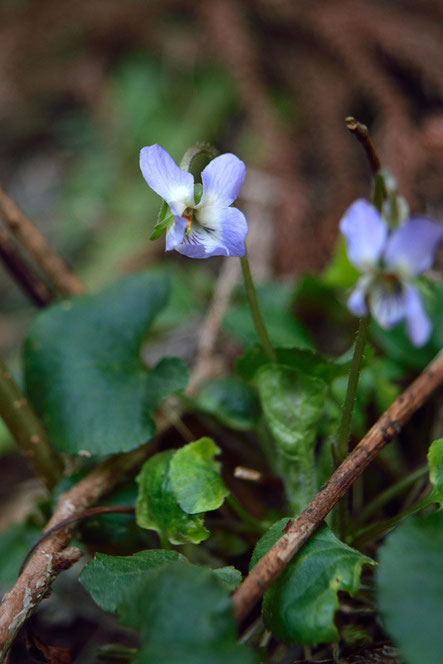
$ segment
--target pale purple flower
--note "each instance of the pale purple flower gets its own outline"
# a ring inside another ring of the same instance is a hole
[[[416,346],[422,346],[428,339],[431,332],[431,323],[423,307],[419,293],[413,283],[415,277],[431,267],[435,251],[439,243],[443,238],[443,227],[424,217],[412,217],[390,233],[387,225],[375,207],[363,199],[359,199],[352,204],[341,220],[340,229],[346,240],[348,259],[362,274],[348,300],[348,308],[354,315],[363,316],[368,313],[367,307],[382,328],[390,329],[402,319],[406,319],[407,331],[412,343]]]
[[[166,232],[166,251],[174,249],[190,258],[206,258],[217,255],[234,256],[245,256],[245,239],[248,229],[246,219],[241,211],[230,206],[237,197],[245,176],[245,164],[233,154],[223,154],[213,159],[204,169],[201,174],[203,191],[200,200],[196,203],[194,179],[192,174],[179,168],[170,155],[159,145],[143,147],[140,153],[140,167],[147,184],[168,203],[173,215],[173,221]]]

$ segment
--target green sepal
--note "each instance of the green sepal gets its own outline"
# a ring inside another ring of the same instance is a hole
[[[160,209],[157,221],[152,233],[149,239],[154,240],[158,239],[163,233],[166,230],[173,224],[174,220],[174,216],[168,204],[164,200]]]

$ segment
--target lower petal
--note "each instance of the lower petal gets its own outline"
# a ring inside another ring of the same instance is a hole
[[[350,312],[356,316],[361,317],[365,316],[367,314],[366,297],[366,291],[357,284],[357,287],[353,291],[350,296],[347,302],[347,306]]]
[[[405,311],[408,335],[411,341],[414,346],[422,346],[428,341],[432,328],[431,322],[425,311],[419,294],[416,288],[408,285],[404,290]]]
[[[224,249],[222,255],[241,257],[245,255],[245,240],[248,229],[248,225],[244,214],[236,208],[230,207],[225,208],[213,206],[203,206],[197,213],[197,218],[200,225],[210,236],[208,245],[217,246]],[[211,252],[211,255],[221,255],[220,251],[216,254]]]
[[[390,329],[402,319],[406,316],[406,309],[403,290],[399,290],[395,292],[388,290],[381,287],[372,290],[369,297],[369,305],[372,314],[381,327],[385,329]]]

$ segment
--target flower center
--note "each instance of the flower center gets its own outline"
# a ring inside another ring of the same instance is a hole
[[[185,231],[185,235],[187,236],[190,234],[193,217],[192,213],[185,214],[181,215],[187,220],[187,225]]]

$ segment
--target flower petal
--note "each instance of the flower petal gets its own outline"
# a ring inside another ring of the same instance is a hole
[[[361,317],[366,315],[367,313],[366,297],[371,279],[366,276],[362,276],[358,281],[347,302],[347,306],[350,312],[356,316]]]
[[[187,219],[180,216],[174,216],[174,223],[170,227],[167,232],[166,237],[166,243],[165,250],[168,251],[175,249],[183,240],[184,235],[187,225]]]
[[[340,222],[340,229],[346,240],[347,244],[347,252],[350,262],[358,269],[363,272],[376,265],[381,254],[386,241],[387,233],[387,226],[374,206],[363,199],[357,199],[348,209]]]
[[[402,319],[406,316],[406,305],[405,303],[403,289],[394,292],[392,290],[383,288],[383,286],[379,286],[370,290],[369,299],[369,306],[372,314],[382,328],[386,329],[390,329]]]
[[[245,256],[245,238],[248,231],[248,225],[244,214],[236,208],[229,207],[225,208],[214,206],[200,208],[196,213],[196,216],[200,225],[213,234],[213,238],[217,240],[218,244],[226,249],[225,255],[234,256]]]
[[[155,145],[144,147],[140,153],[140,167],[144,178],[149,186],[171,206],[174,214],[181,215],[187,206],[194,206],[194,179],[191,173],[182,170],[177,165],[170,155],[160,146],[156,144]]]
[[[384,258],[388,268],[405,278],[409,278],[423,272],[431,267],[435,251],[439,243],[443,238],[443,226],[435,223],[429,219],[420,217],[412,217],[394,231],[388,240],[384,254]]]
[[[420,296],[416,288],[408,284],[404,290],[405,311],[408,335],[411,341],[414,346],[421,346],[425,344],[429,338],[432,329],[432,325],[430,320],[425,312]]]
[[[215,158],[205,167],[201,174],[203,189],[203,195],[198,207],[213,206],[226,207],[232,204],[237,197],[244,180],[246,171],[245,164],[237,157],[230,153],[226,153]]]

